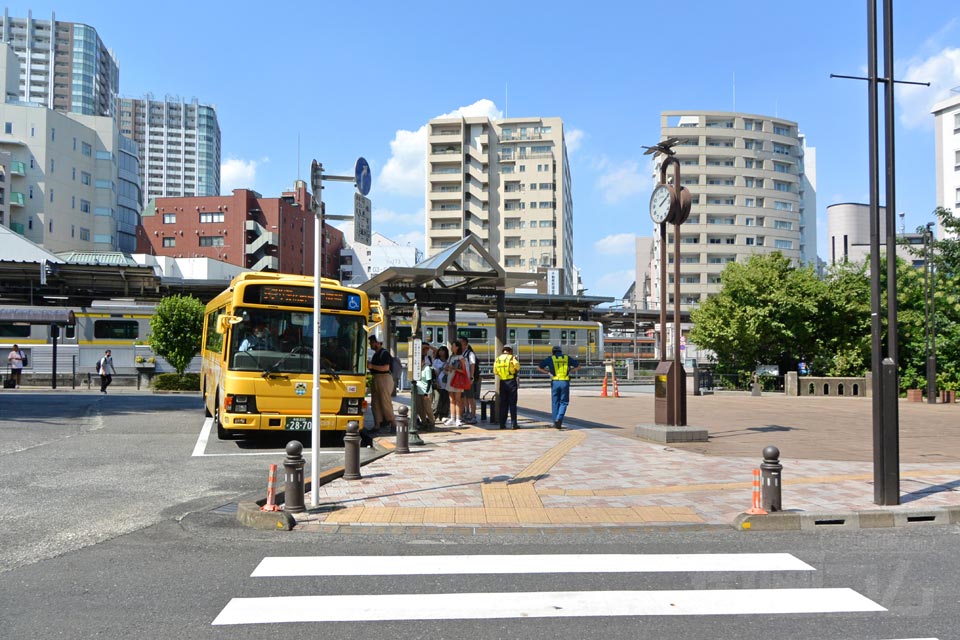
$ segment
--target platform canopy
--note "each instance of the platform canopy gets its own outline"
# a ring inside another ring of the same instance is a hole
[[[13,307],[0,307],[0,323],[17,323],[47,325],[57,324],[62,325],[71,325],[76,322],[73,310],[63,308]]]

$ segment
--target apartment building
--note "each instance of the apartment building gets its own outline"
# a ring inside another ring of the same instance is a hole
[[[353,241],[355,228],[354,222],[350,221],[342,225],[341,230],[344,236],[343,246],[340,257],[340,273],[338,277],[346,286],[359,286],[374,276],[392,267],[411,267],[423,260],[423,253],[417,248],[408,243],[404,245],[375,231],[371,234],[371,244],[367,245]]]
[[[311,208],[312,200],[305,181],[295,181],[293,190],[283,193],[280,197],[266,198],[254,190],[236,189],[228,196],[158,198],[148,203],[143,212],[141,229],[138,235],[138,253],[175,258],[210,258],[256,271],[277,271],[294,274],[312,275],[314,271],[314,228],[315,216]],[[338,229],[325,224],[322,240],[324,244],[321,265],[322,275],[338,278],[343,235]]]
[[[720,289],[720,274],[730,261],[744,261],[753,255],[779,251],[796,264],[816,264],[816,193],[815,150],[808,146],[796,123],[782,118],[740,113],[705,111],[666,111],[661,114],[661,139],[679,138],[674,150],[681,166],[681,183],[692,193],[691,215],[681,228],[680,303],[682,308],[692,308]],[[661,286],[659,268],[660,239],[658,230],[654,229],[653,261],[650,268],[652,299],[659,301]],[[667,226],[668,275],[668,303],[673,304],[673,225]],[[659,164],[664,157],[659,155],[654,179],[659,181]],[[667,178],[672,182],[673,170],[670,166]]]
[[[428,125],[425,232],[427,257],[438,253],[469,234],[475,235],[498,263],[508,271],[536,271],[560,269],[558,294],[573,294],[576,283],[573,261],[573,205],[570,174],[562,120],[556,117],[536,118],[514,118],[492,121],[485,117],[451,117],[431,120]]]
[[[135,143],[121,135],[114,118],[55,111],[39,105],[20,102],[0,104],[0,158],[3,162],[3,223],[17,233],[53,252],[70,250],[93,251],[134,251],[142,201],[138,173],[138,151]],[[8,87],[16,86],[19,71],[17,57],[9,44],[0,44],[0,95],[6,95]]]
[[[106,48],[95,29],[85,24],[57,21],[53,12],[48,19],[34,19],[29,10],[26,18],[9,16],[9,9],[5,7],[0,33],[0,39],[12,47],[20,61],[19,84],[12,84],[20,101],[42,106],[56,111],[102,116],[115,116],[119,82],[119,68],[113,53]]]
[[[197,99],[187,102],[168,96],[163,100],[155,100],[148,94],[143,99],[121,98],[119,110],[121,133],[136,141],[140,150],[141,183],[147,200],[162,197],[220,196],[221,134],[215,106],[200,104]]]
[[[936,178],[936,206],[951,209],[956,215],[960,210],[960,92],[934,105],[932,112],[935,118]],[[938,224],[937,238],[945,239],[945,230]]]

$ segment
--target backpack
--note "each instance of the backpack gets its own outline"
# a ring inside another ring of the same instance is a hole
[[[26,354],[21,350],[19,354],[21,357],[22,366],[24,367],[28,366],[29,362],[29,360]]]
[[[398,384],[402,376],[403,368],[402,364],[399,358],[392,355],[390,367],[390,373]]]

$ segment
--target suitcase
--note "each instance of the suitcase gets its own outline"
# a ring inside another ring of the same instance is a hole
[[[3,381],[3,388],[6,389],[11,389],[15,388],[16,384],[15,380],[11,378],[10,378]]]

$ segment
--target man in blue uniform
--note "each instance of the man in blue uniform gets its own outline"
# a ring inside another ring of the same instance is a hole
[[[552,411],[553,425],[557,430],[562,429],[562,424],[569,401],[570,374],[576,371],[581,365],[577,359],[564,355],[560,346],[554,346],[552,350],[552,356],[545,359],[538,365],[538,370],[551,376],[552,380],[551,386],[552,394]]]

